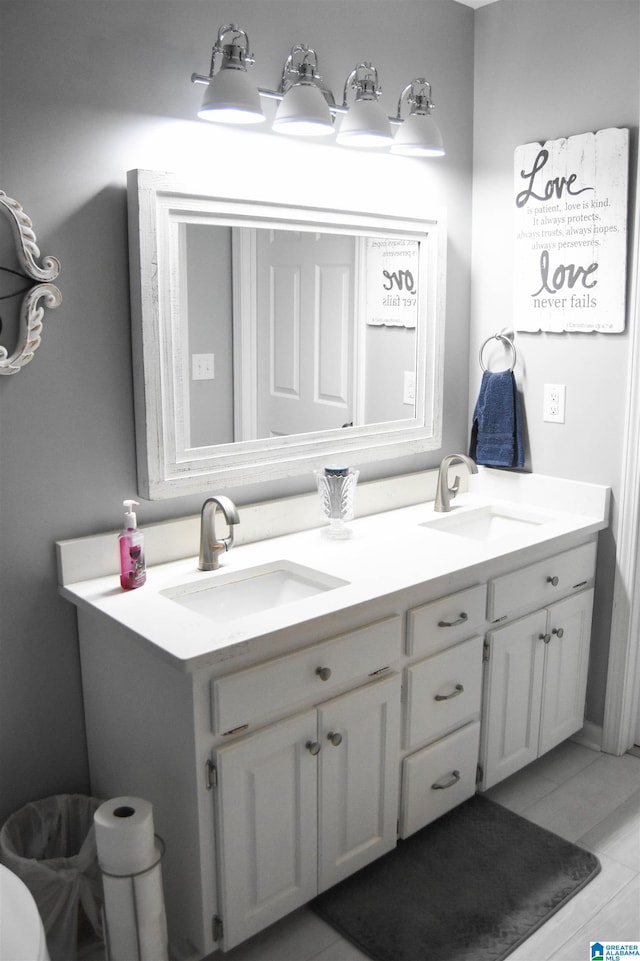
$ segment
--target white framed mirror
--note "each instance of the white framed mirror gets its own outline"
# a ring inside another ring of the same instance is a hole
[[[291,205],[211,194],[211,187],[171,173],[135,169],[128,174],[133,349],[139,494],[149,500],[198,493],[301,474],[333,462],[359,465],[440,447],[446,229],[440,219]]]

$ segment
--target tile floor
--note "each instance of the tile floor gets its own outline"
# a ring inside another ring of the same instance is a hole
[[[589,941],[640,941],[640,757],[627,754],[618,758],[593,751],[573,742],[565,742],[549,754],[488,792],[488,796],[525,817],[596,853],[602,865],[601,873],[529,939],[511,954],[509,961],[589,961]],[[366,961],[366,957],[308,909],[303,908],[225,955],[212,955],[210,959],[230,961]]]

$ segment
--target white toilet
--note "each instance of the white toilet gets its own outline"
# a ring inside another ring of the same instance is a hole
[[[43,924],[35,902],[28,888],[20,878],[3,865],[0,865],[0,961],[51,961],[47,948]]]

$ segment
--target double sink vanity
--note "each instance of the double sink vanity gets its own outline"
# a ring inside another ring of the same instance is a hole
[[[601,486],[480,468],[447,512],[434,512],[435,471],[360,485],[351,538],[337,541],[326,536],[316,495],[240,508],[234,548],[221,556],[219,571],[198,571],[199,517],[147,527],[147,584],[126,594],[119,589],[115,533],[58,543],[61,594],[77,606],[92,792],[97,796],[139,795],[153,803],[156,828],[166,844],[163,873],[171,946],[177,957],[202,957],[219,947],[226,951],[378,857],[446,811],[518,770],[582,728],[589,654],[598,532],[608,526],[609,490]]]

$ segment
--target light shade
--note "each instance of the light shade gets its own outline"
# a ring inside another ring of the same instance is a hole
[[[392,142],[392,138],[389,119],[375,99],[358,99],[352,105],[342,120],[337,137],[337,142],[342,145],[360,148],[377,148],[389,146]]]
[[[273,124],[273,129],[279,133],[300,136],[320,136],[332,134],[334,129],[330,112],[327,102],[321,90],[315,84],[302,82],[294,85],[287,91],[279,105]]]
[[[427,113],[412,113],[401,124],[395,136],[390,153],[411,156],[427,156],[432,157],[443,156],[445,152],[441,133],[433,118]]]
[[[244,69],[224,66],[217,74],[210,78],[209,84],[205,91],[201,107],[198,113],[199,118],[216,122],[240,124],[252,124],[264,122],[265,117],[260,104],[258,89],[252,85]]]

